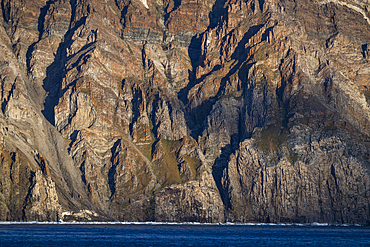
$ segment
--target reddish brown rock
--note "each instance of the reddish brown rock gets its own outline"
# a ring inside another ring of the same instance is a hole
[[[79,0],[33,1],[3,0],[1,4],[0,53],[1,112],[0,117],[0,220],[56,220],[187,221],[214,222],[226,221],[303,222],[367,223],[369,202],[369,80],[370,21],[365,1],[334,0],[322,1],[247,1],[231,0],[219,1]]]

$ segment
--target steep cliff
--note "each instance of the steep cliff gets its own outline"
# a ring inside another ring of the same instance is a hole
[[[54,221],[58,220],[183,221],[216,222],[228,221],[249,222],[303,222],[368,223],[370,219],[370,137],[370,68],[369,61],[370,39],[370,3],[366,0],[327,0],[323,1],[251,0],[180,1],[174,0],[59,0],[37,1],[1,0],[0,53],[1,110],[0,115],[0,220],[25,220]]]

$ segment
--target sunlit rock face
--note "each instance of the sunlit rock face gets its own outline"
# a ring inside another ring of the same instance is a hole
[[[78,0],[32,1],[2,0],[1,4],[0,53],[1,110],[0,117],[0,220],[5,221],[136,221],[261,222],[319,222],[367,224],[370,219],[369,129],[370,75],[370,2],[363,0],[288,1],[238,0],[194,1],[150,0]]]

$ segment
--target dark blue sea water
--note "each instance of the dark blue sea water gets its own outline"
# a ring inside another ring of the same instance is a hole
[[[183,247],[188,246],[308,246],[370,246],[370,227],[343,226],[303,226],[231,225],[221,225],[167,224],[156,225],[150,224],[93,224],[89,225],[69,224],[0,224],[0,246],[100,246],[179,246]]]

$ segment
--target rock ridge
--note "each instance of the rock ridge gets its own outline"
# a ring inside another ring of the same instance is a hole
[[[370,224],[369,129],[370,75],[369,57],[370,41],[369,0],[246,0],[184,1],[164,0],[63,0],[37,1],[1,0],[0,31],[0,162],[0,221],[82,221],[255,222],[295,223],[326,222],[344,224]]]

